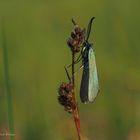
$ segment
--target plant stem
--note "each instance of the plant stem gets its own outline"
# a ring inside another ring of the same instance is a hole
[[[2,49],[3,47],[3,57],[4,73],[5,86],[5,90],[7,97],[7,102],[8,118],[9,136],[9,140],[14,140],[14,135],[13,137],[14,131],[14,127],[13,118],[13,114],[12,101],[12,97],[10,85],[9,69],[8,60],[8,56],[6,42],[6,37],[5,32],[4,23],[3,21],[2,30],[3,42],[2,47],[3,45]]]
[[[74,89],[75,85],[74,87],[75,82],[74,73],[75,70],[74,69],[75,55],[74,51],[72,51],[72,79],[73,89],[73,93],[72,97],[73,95],[73,99],[75,106],[75,108],[73,110],[73,117],[75,124],[77,130],[78,140],[83,140],[81,138],[80,123],[80,119],[79,114],[78,107],[75,97],[75,90]]]

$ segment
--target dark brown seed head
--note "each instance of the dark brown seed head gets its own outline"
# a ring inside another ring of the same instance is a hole
[[[60,86],[58,92],[59,96],[58,94],[58,100],[61,105],[64,106],[65,110],[70,113],[72,112],[72,111],[75,107],[75,105],[74,105],[72,96],[73,92],[73,85],[70,83],[65,83],[63,82]]]
[[[85,39],[85,30],[80,28],[79,25],[75,24],[74,25],[74,30],[75,31],[71,32],[71,35],[67,42],[68,45],[71,49],[73,51],[76,53],[78,53],[80,51],[80,47],[83,43]]]

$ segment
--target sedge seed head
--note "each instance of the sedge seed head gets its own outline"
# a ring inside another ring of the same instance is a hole
[[[63,107],[64,105],[64,108],[67,112],[72,113],[72,111],[75,107],[75,105],[74,105],[72,96],[73,92],[73,85],[70,83],[65,83],[63,82],[60,86],[58,92],[58,101]]]
[[[71,33],[71,35],[68,40],[67,43],[71,50],[75,52],[73,53],[78,53],[80,51],[80,47],[83,43],[85,39],[85,29],[81,29],[79,25],[75,24],[74,27],[74,29]]]

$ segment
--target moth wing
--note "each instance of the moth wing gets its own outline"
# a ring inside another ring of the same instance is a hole
[[[89,82],[89,65],[87,61],[85,64],[84,64],[82,77],[80,91],[80,97],[82,102],[85,103],[89,102],[88,96]]]
[[[98,78],[97,69],[96,65],[95,52],[92,47],[89,49],[88,61],[89,59],[89,88],[88,86],[89,90],[88,88],[89,93],[88,94],[89,102],[93,102],[95,99],[99,91],[99,87]]]

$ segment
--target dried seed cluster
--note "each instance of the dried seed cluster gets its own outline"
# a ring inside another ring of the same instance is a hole
[[[80,51],[80,47],[84,41],[85,37],[85,30],[80,28],[76,23],[74,29],[74,30],[75,31],[71,32],[71,36],[68,40],[67,43],[68,45],[71,49],[73,51],[76,53],[78,53]]]
[[[60,85],[59,89],[58,94],[59,92],[58,100],[61,105],[64,106],[65,110],[70,113],[72,113],[72,110],[76,109],[75,108],[75,103],[74,105],[72,96],[73,90],[73,85],[70,83],[64,83],[64,82]]]

